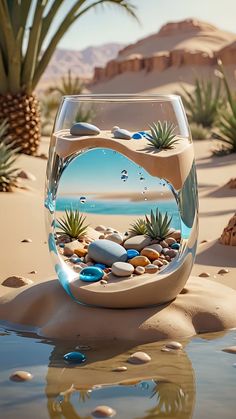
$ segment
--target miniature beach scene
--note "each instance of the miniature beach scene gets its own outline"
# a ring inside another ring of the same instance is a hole
[[[216,8],[214,3],[208,10],[200,0],[198,19],[192,18],[196,11],[190,3],[180,0],[178,10],[166,11],[157,1],[127,0],[102,1],[104,8],[100,11],[96,1],[10,2],[3,0],[0,4],[0,217],[2,240],[0,256],[0,417],[4,419],[28,418],[45,419],[89,419],[98,418],[139,419],[175,418],[188,419],[235,419],[236,349],[236,159],[236,80],[235,76],[236,42],[231,0]]]

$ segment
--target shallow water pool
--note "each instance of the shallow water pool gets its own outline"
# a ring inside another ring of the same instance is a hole
[[[43,339],[29,329],[19,331],[11,325],[3,323],[0,332],[0,419],[30,418],[92,419],[92,410],[98,405],[108,405],[117,411],[115,418],[120,419],[190,418],[199,419],[236,419],[236,403],[235,392],[236,384],[236,355],[221,352],[224,347],[236,345],[236,330],[225,333],[206,334],[183,341],[184,351],[162,352],[163,342],[152,343],[135,347],[131,343],[105,342],[81,342],[78,337],[77,341],[63,341]],[[87,355],[87,362],[80,366],[69,366],[63,359],[63,354],[77,349]],[[142,365],[131,365],[126,362],[129,355],[138,349],[147,352],[152,358],[149,364]],[[25,370],[34,374],[31,381],[18,383],[11,381],[8,377],[16,370]],[[122,365],[127,365],[127,371],[114,373],[113,369]]]

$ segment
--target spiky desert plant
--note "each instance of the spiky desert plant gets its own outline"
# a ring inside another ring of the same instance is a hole
[[[224,144],[220,149],[214,150],[214,154],[222,155],[226,153],[231,153],[236,152],[236,95],[232,94],[221,60],[218,60],[218,67],[219,65],[218,75],[223,82],[227,100],[227,106],[225,110],[220,113],[218,125],[218,132],[213,133],[213,138],[219,140]]]
[[[179,141],[176,137],[176,136],[175,132],[176,128],[173,124],[167,121],[162,122],[158,121],[157,123],[153,123],[153,125],[150,125],[151,135],[149,139],[148,137],[148,142],[157,149],[161,150],[162,149],[169,149],[173,148],[174,144],[178,142]]]
[[[209,139],[211,135],[210,129],[204,128],[201,124],[191,123],[190,124],[190,128],[193,140],[200,140]]]
[[[0,125],[0,192],[10,192],[14,186],[17,186],[17,174],[18,168],[14,167],[14,165],[17,159],[17,150],[12,148],[11,144],[7,144],[5,135],[7,130],[7,122],[3,121]]]
[[[61,78],[59,83],[55,85],[48,88],[47,91],[48,94],[53,93],[58,93],[59,97],[67,95],[72,95],[81,94],[83,91],[85,87],[84,83],[82,81],[78,76],[74,76],[71,74],[71,70],[68,70],[67,74]]]
[[[29,154],[36,153],[40,138],[40,118],[38,100],[34,93],[36,87],[52,56],[58,43],[74,22],[99,5],[113,5],[119,7],[136,19],[135,8],[129,0],[76,0],[68,4],[67,0],[0,0],[0,115],[0,119],[9,118],[9,140],[13,142],[15,147],[20,147],[22,152]],[[58,18],[58,13],[64,5],[66,12],[61,19]]]
[[[131,226],[129,230],[129,232],[130,234],[135,236],[136,235],[145,235],[147,233],[147,229],[145,220],[141,218],[138,218]]]
[[[188,91],[183,85],[182,87],[183,93],[182,97],[183,101],[189,121],[201,125],[205,128],[211,128],[218,116],[218,112],[223,102],[221,98],[221,81],[219,78],[215,87],[215,85],[212,80],[206,80],[208,81],[196,78],[194,88],[192,92]]]
[[[164,216],[159,210],[160,209],[156,208],[156,214],[152,209],[150,215],[150,219],[147,215],[145,216],[146,222],[146,228],[147,230],[146,235],[152,239],[157,240],[163,240],[169,236],[170,234],[170,226],[172,219],[173,218],[168,216],[167,211]]]
[[[86,235],[86,231],[89,225],[85,225],[85,223],[86,217],[80,214],[79,210],[75,210],[69,209],[71,210],[65,210],[65,215],[63,218],[57,219],[58,227],[60,231],[59,230],[59,235],[63,235],[65,234],[71,238],[77,239],[81,239],[82,238]]]

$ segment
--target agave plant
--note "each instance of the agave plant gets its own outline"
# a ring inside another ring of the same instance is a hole
[[[52,56],[58,44],[69,28],[82,17],[97,6],[114,5],[125,11],[132,17],[136,18],[135,8],[129,0],[76,0],[72,1],[62,0],[0,0],[0,118],[9,117],[9,141],[13,142],[16,147],[20,147],[22,152],[29,154],[35,154],[38,148],[40,139],[40,122],[39,103],[34,91]],[[59,14],[64,6],[65,10],[60,20]]]
[[[0,192],[10,192],[14,186],[17,186],[17,173],[18,169],[14,166],[15,162],[17,159],[17,150],[12,148],[11,144],[7,144],[5,136],[7,129],[7,122],[3,121],[0,125]]]
[[[218,140],[220,140],[223,144],[223,146],[215,151],[215,154],[222,155],[220,154],[231,153],[236,152],[236,97],[232,93],[221,61],[219,59],[218,63],[219,67],[218,74],[223,81],[227,99],[227,106],[225,110],[221,112],[218,124],[218,133],[213,133],[213,137]]]
[[[156,123],[152,123],[154,124],[150,126],[151,134],[150,138],[148,138],[148,140],[151,144],[151,145],[160,150],[163,149],[169,149],[173,148],[174,144],[178,142],[178,140],[176,137],[175,133],[176,127],[171,123],[167,121],[163,122],[159,121]]]
[[[167,213],[167,211],[164,216],[163,216],[157,207],[155,215],[152,209],[150,215],[150,219],[147,215],[145,216],[146,220],[146,230],[147,228],[146,235],[148,236],[152,239],[161,241],[168,237],[170,234],[170,225],[173,217],[169,217]]]
[[[131,228],[129,229],[129,233],[132,235],[145,235],[147,233],[147,229],[145,220],[141,218],[138,218],[132,225],[131,223]]]
[[[184,93],[182,97],[188,118],[191,123],[195,123],[205,128],[211,128],[214,123],[217,119],[219,110],[222,106],[223,102],[221,98],[221,81],[219,78],[216,87],[212,80],[203,80],[196,78],[193,92],[189,92],[183,85],[182,89]]]
[[[86,231],[89,225],[85,225],[85,223],[86,217],[81,215],[79,211],[70,209],[65,211],[65,215],[64,217],[57,220],[59,230],[58,234],[61,235],[67,234],[66,235],[73,239],[79,239],[83,238],[86,234]]]

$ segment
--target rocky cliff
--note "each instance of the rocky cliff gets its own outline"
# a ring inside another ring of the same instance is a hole
[[[188,19],[178,22],[168,23],[161,28],[159,32],[143,39],[122,49],[118,54],[117,58],[108,62],[105,67],[95,67],[93,82],[95,83],[107,81],[118,75],[128,72],[139,72],[143,70],[146,72],[156,71],[161,72],[169,68],[188,66],[215,66],[219,57],[226,64],[236,64],[236,34],[220,30],[212,25],[192,19]]]

